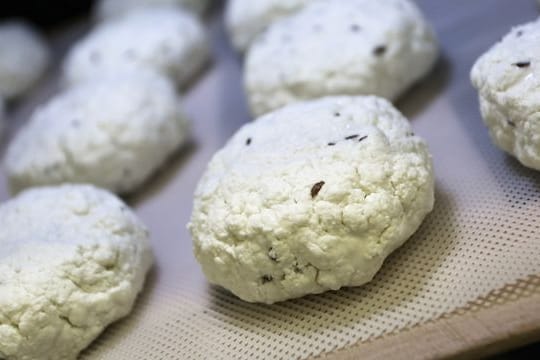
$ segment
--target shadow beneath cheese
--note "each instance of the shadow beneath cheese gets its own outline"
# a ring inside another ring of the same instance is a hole
[[[212,57],[210,52],[208,56],[196,71],[192,74],[190,74],[185,83],[181,85],[175,84],[176,89],[179,94],[183,94],[188,92],[200,82],[206,75],[210,69],[214,66]]]
[[[410,88],[395,102],[395,106],[410,120],[423,111],[423,109],[427,106],[436,98],[441,94],[446,87],[452,75],[452,67],[448,59],[443,52],[441,54],[430,73],[416,83]]]
[[[131,207],[135,207],[139,204],[150,198],[161,191],[172,179],[176,177],[181,168],[188,162],[190,157],[194,154],[197,148],[196,142],[191,138],[183,145],[173,153],[169,157],[151,176],[132,193],[126,194],[122,197]]]
[[[123,341],[126,333],[129,333],[132,329],[137,328],[140,319],[150,312],[149,306],[156,300],[152,300],[152,297],[157,295],[155,291],[158,283],[158,270],[155,264],[149,271],[146,277],[143,287],[136,300],[130,313],[124,317],[112,323],[84,350],[80,354],[78,359],[104,358],[102,352],[115,347],[115,345]]]
[[[268,348],[277,343],[290,343],[283,354],[286,359],[332,351],[340,340],[347,337],[349,342],[365,341],[404,329],[443,315],[444,311],[436,306],[437,298],[451,294],[455,289],[446,287],[437,293],[444,285],[438,277],[445,278],[443,265],[457,250],[461,241],[465,241],[458,230],[457,208],[455,202],[445,188],[444,184],[437,183],[435,208],[412,237],[401,247],[388,257],[372,281],[363,286],[345,288],[268,305],[244,302],[223,288],[216,286],[209,286],[210,309],[217,322],[226,323],[220,327],[230,327],[237,337],[255,336],[261,339],[261,348]],[[305,353],[305,341],[313,345],[312,354]],[[460,282],[456,281],[452,285],[459,288]],[[346,336],[350,331],[356,335]]]
[[[501,169],[506,169],[497,177],[502,192],[509,206],[508,211],[512,212],[519,211],[520,213],[529,211],[536,212],[540,209],[540,203],[537,195],[540,194],[540,176],[539,171],[527,167],[522,164],[514,157],[504,152],[504,160],[501,165]],[[513,182],[513,186],[506,186],[509,180]]]

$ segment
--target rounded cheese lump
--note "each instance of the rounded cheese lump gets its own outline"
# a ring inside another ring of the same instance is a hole
[[[424,141],[412,133],[408,121],[386,100],[374,97],[330,97],[314,101],[296,104],[268,114],[241,128],[221,151],[215,154],[197,188],[191,221],[189,228],[193,237],[195,254],[210,282],[223,286],[246,301],[270,303],[347,286],[359,286],[371,280],[387,256],[413,234],[434,204],[434,180],[430,154]]]
[[[516,157],[522,164],[533,169],[540,170],[540,114],[538,110],[540,106],[540,19],[536,21],[516,27],[500,41],[479,58],[474,65],[471,72],[471,79],[474,86],[478,89],[481,112],[485,123],[488,128],[492,141],[500,148]]]
[[[108,192],[89,186],[68,186],[36,188],[23,193],[12,200],[0,206],[0,358],[10,360],[59,359],[76,359],[78,353],[102,332],[106,326],[129,313],[135,300],[143,285],[145,275],[152,263],[152,256],[146,228],[120,200]]]
[[[393,101],[413,84],[429,72],[437,58],[438,50],[433,32],[417,7],[409,0],[350,0],[346,1],[324,0],[313,2],[294,15],[276,22],[252,44],[246,56],[245,77],[245,87],[253,114],[260,115],[288,104],[304,100],[333,95],[377,95]]]

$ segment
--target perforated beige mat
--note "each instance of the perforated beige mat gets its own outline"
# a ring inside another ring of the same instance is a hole
[[[186,97],[187,108],[194,121],[194,144],[169,165],[169,169],[151,182],[145,192],[129,199],[151,229],[157,264],[131,316],[111,326],[81,357],[87,359],[300,359],[316,357],[335,359],[378,358],[437,358],[462,355],[470,356],[490,353],[540,338],[540,173],[526,169],[491,145],[478,113],[476,94],[469,85],[468,72],[475,58],[516,24],[531,20],[538,15],[534,0],[468,0],[440,1],[427,0],[418,2],[437,29],[442,44],[443,57],[433,74],[397,104],[411,120],[416,132],[427,139],[433,154],[437,177],[437,200],[435,209],[414,237],[388,259],[374,281],[364,287],[345,289],[268,306],[245,303],[221,289],[208,286],[191,253],[191,240],[185,228],[191,209],[191,198],[197,181],[210,157],[242,123],[248,121],[240,80],[240,61],[229,48],[220,21],[211,21],[216,60]],[[47,97],[54,85],[49,84],[35,94],[33,102],[18,109],[18,119],[26,117],[33,105]],[[60,45],[70,41],[70,36],[61,36]]]

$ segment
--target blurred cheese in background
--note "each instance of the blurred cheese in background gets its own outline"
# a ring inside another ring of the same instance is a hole
[[[246,53],[244,75],[244,82],[249,103],[253,114],[258,116],[286,105],[308,99],[314,99],[328,95],[359,94],[380,96],[393,101],[406,92],[411,86],[430,72],[438,57],[438,46],[435,34],[430,24],[415,3],[409,0],[387,0],[383,1],[359,0],[340,1],[327,0],[313,2],[295,14],[275,22],[262,34],[257,37]]]
[[[84,38],[73,46],[64,63],[64,75],[67,82],[73,84],[86,79],[91,79],[103,71],[130,68],[149,68],[170,78],[179,86],[184,86],[201,69],[209,55],[209,51],[206,33],[202,23],[189,12],[177,6],[162,6],[137,9],[124,16],[98,25]]]
[[[50,52],[44,38],[33,28],[24,22],[16,20],[7,20],[0,23],[0,96],[4,97],[8,99],[16,97],[28,91],[37,81],[40,78],[50,62]]]
[[[204,13],[204,12],[210,3],[210,0],[97,0],[95,4],[94,11],[95,17],[102,20],[122,15],[132,10],[144,7],[155,6],[166,6],[170,5],[177,6],[181,6],[190,11],[200,14]]]
[[[173,86],[167,79],[148,70],[139,69],[135,72],[118,70],[74,86],[57,95],[37,109],[11,143],[6,154],[5,169],[11,184],[12,190],[17,191],[28,187],[66,183],[89,183],[119,193],[130,192],[140,185],[186,140],[189,128]]]
[[[227,2],[225,14],[225,20],[228,33],[235,48],[240,51],[246,51],[252,41],[270,25],[276,21],[292,14],[298,11],[314,0],[231,0]]]

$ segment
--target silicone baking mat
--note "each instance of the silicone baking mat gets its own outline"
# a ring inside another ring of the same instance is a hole
[[[193,124],[193,142],[181,151],[138,193],[127,199],[150,228],[157,261],[132,314],[108,328],[82,355],[81,359],[348,359],[437,358],[485,355],[540,338],[540,173],[527,169],[492,145],[479,115],[476,94],[469,82],[469,71],[475,59],[514,25],[535,19],[539,13],[534,0],[465,0],[443,1],[426,0],[417,2],[435,27],[441,44],[441,59],[430,76],[416,86],[396,104],[411,121],[416,133],[426,138],[432,151],[437,176],[436,207],[417,233],[388,259],[375,279],[366,286],[306,297],[269,306],[245,303],[224,290],[207,284],[191,252],[191,240],[185,226],[189,219],[194,188],[212,154],[243,124],[249,120],[241,80],[241,58],[232,51],[226,37],[219,11],[208,19],[213,49],[214,60],[183,97]],[[27,118],[32,109],[58,89],[57,77],[53,71],[49,80],[33,93],[29,101],[16,107],[11,124],[11,134]],[[80,25],[54,35],[56,54],[59,59],[72,41],[87,30],[87,25]],[[0,199],[8,198],[3,175],[0,179]]]

